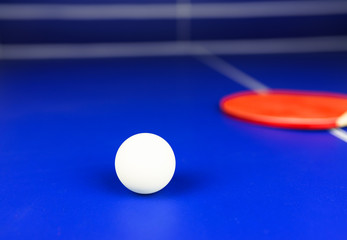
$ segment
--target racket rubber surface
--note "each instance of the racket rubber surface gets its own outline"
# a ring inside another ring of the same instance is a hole
[[[251,122],[263,125],[282,128],[299,129],[326,129],[347,126],[347,95],[322,92],[279,90],[261,92],[246,91],[226,96],[220,102],[220,107],[223,112],[231,116]]]

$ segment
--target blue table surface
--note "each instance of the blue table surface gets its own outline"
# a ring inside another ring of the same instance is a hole
[[[300,131],[269,128],[245,123],[225,116],[218,110],[218,100],[225,95],[246,89],[192,57],[175,58],[100,59],[94,60],[0,61],[0,234],[0,239],[282,239],[347,239],[347,143],[325,131]],[[242,56],[224,57],[225,60],[272,88],[334,91],[347,94],[347,53],[326,53],[325,54]],[[170,143],[176,155],[177,167],[174,177],[167,187],[156,194],[145,196],[134,194],[121,185],[114,172],[114,157],[119,146],[127,137],[140,132],[150,132],[160,135]]]

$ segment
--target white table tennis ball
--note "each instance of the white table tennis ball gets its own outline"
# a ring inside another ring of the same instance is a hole
[[[154,134],[148,133],[140,133],[130,137],[122,143],[117,152],[115,159],[115,169],[119,179],[125,187],[134,192],[141,194],[150,194],[158,191],[165,187],[169,183],[173,176],[175,169],[175,158],[173,150],[167,142],[162,138]]]

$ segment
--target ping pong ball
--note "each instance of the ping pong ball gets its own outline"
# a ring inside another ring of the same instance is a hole
[[[176,164],[174,152],[168,143],[162,138],[154,134],[148,133],[140,133],[130,137],[123,142],[116,153],[115,162],[115,168],[117,176],[123,185],[131,191],[141,194],[149,194],[154,193],[164,188],[169,183],[173,176]]]

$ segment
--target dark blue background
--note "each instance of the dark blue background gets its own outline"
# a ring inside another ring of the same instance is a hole
[[[177,24],[176,20],[120,20],[112,21],[108,20],[92,21],[61,21],[48,20],[44,21],[3,21],[0,26],[1,31],[5,33],[1,38],[3,43],[79,43],[102,42],[132,42],[155,41],[172,41],[177,39]],[[197,40],[263,38],[300,37],[322,36],[329,35],[347,35],[347,15],[333,16],[270,18],[239,19],[199,20],[193,20],[191,23],[191,40]]]
[[[102,42],[132,42],[155,41],[172,41],[177,39],[177,33],[178,21],[175,19],[146,19],[112,20],[41,20],[0,20],[0,40],[3,44],[20,43],[18,44],[33,43],[79,43]],[[325,15],[278,17],[267,17],[223,19],[192,19],[190,22],[190,39],[195,40],[224,39],[276,38],[291,37],[300,37],[347,35],[347,14],[336,14],[334,15]],[[28,4],[32,3],[41,4],[74,4],[78,6],[80,4],[103,4],[110,3],[115,4],[119,3],[124,4],[146,4],[175,3],[175,1],[164,0],[155,0],[151,1],[143,0],[133,0],[129,1],[119,0],[94,1],[78,0],[74,1],[70,0],[56,1],[35,1],[31,0],[21,1],[6,1],[2,0],[0,3],[14,4]],[[225,0],[219,2],[237,2],[241,3],[254,2],[263,2],[261,1],[231,1]],[[213,3],[209,0],[202,1],[192,1],[192,3]]]

